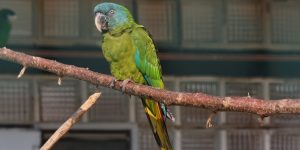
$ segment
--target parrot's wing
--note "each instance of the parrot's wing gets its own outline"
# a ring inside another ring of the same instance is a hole
[[[143,75],[148,84],[155,87],[160,88],[164,88],[164,84],[162,79],[161,66],[159,60],[157,56],[155,47],[151,38],[145,29],[142,26],[135,29],[136,30],[133,34],[133,40],[135,48],[135,62],[138,68]]]
[[[164,88],[164,84],[162,79],[161,66],[159,60],[157,56],[155,47],[151,38],[143,26],[139,26],[132,31],[132,37],[133,43],[135,50],[135,57],[134,57],[136,65],[144,77],[148,85],[159,88]],[[145,108],[145,111],[149,121],[156,140],[159,145],[160,145],[162,149],[170,150],[172,149],[166,127],[165,123],[165,119],[169,114],[167,109],[163,103],[159,103],[150,99],[143,99],[143,104]]]
[[[164,88],[164,84],[162,78],[161,68],[159,60],[157,56],[155,47],[151,38],[147,32],[143,27],[144,26],[138,26],[132,33],[132,38],[134,45],[133,43],[135,50],[135,58],[134,56],[135,62],[137,67],[140,71],[148,84],[148,85],[159,88]],[[165,114],[166,110],[162,110]],[[163,106],[162,109],[164,109]]]
[[[135,62],[137,67],[140,71],[148,84],[154,87],[160,88],[164,88],[164,83],[162,78],[162,74],[160,62],[157,55],[155,47],[153,43],[153,41],[149,34],[142,25],[138,25],[134,32],[133,33],[133,40],[135,48]],[[165,106],[163,103],[160,103],[160,106],[163,112],[164,116],[168,118],[173,121],[175,121],[174,117]]]

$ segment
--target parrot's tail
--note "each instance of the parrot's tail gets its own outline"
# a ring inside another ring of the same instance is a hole
[[[165,118],[166,118],[163,113],[160,104],[161,106],[161,104],[157,102],[150,99],[142,99],[142,100],[146,114],[150,124],[155,138],[158,145],[160,146],[161,150],[172,150],[172,146],[170,141],[169,138],[165,122]]]

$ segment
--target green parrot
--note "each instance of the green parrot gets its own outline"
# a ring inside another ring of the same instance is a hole
[[[14,18],[15,14],[12,10],[8,9],[1,9],[0,12],[0,48],[5,47],[7,42],[9,38],[10,32],[12,27],[11,22],[12,18]]]
[[[110,65],[110,69],[112,74],[116,80],[124,80],[123,83],[130,80],[136,83],[143,84],[163,89],[164,87],[164,83],[162,78],[161,67],[159,60],[156,53],[156,49],[150,36],[143,26],[136,23],[128,9],[126,7],[113,3],[100,3],[94,7],[95,21],[96,28],[103,34],[102,47],[103,55]],[[168,118],[174,121],[174,117],[168,110],[164,104],[154,101],[154,100],[142,98],[144,109],[151,126],[155,138],[158,145],[160,146],[161,150],[172,150],[172,146],[168,134],[165,122],[166,118]]]

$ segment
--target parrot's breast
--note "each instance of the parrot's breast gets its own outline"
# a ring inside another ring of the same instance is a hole
[[[126,32],[121,35],[117,37],[112,36],[109,34],[105,34],[103,39],[102,48],[103,54],[105,58],[109,63],[110,65],[110,69],[112,74],[117,80],[121,80],[130,79],[137,83],[143,84],[145,82],[144,78],[139,70],[136,65],[134,59],[134,54],[135,52],[133,43],[130,34]]]

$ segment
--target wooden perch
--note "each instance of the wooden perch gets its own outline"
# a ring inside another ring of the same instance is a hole
[[[101,95],[101,93],[95,93],[89,97],[81,106],[72,116],[59,127],[41,148],[40,150],[50,150],[57,141],[70,130],[70,129],[82,116],[84,114],[92,107]]]
[[[148,97],[153,99],[157,101],[163,102],[167,105],[173,105],[192,106],[201,108],[210,109],[214,111],[229,111],[246,112],[256,114],[262,117],[278,114],[296,113],[300,113],[300,100],[285,99],[279,100],[266,100],[258,99],[246,96],[244,97],[223,97],[213,96],[202,93],[192,93],[176,92],[158,89],[144,85],[140,85],[129,82],[125,88],[125,93],[141,97]],[[11,50],[3,47],[0,51],[0,59],[18,63],[24,66],[29,67],[45,70],[60,76],[67,77],[65,76],[71,77],[89,82],[93,84],[102,86],[109,87],[114,78],[110,76],[94,72],[87,69],[78,67],[71,65],[62,64],[55,61],[33,56],[28,55],[19,52],[15,52]],[[121,82],[117,80],[112,88],[121,91],[122,89]]]

